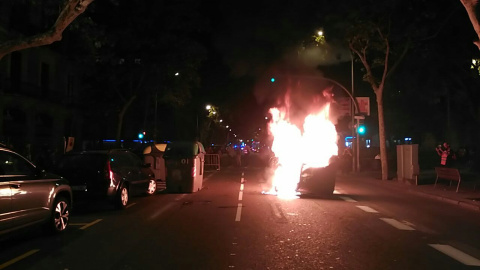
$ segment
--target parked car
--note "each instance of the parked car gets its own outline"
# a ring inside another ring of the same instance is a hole
[[[71,184],[75,200],[79,202],[87,202],[100,199],[101,200],[106,199],[113,203],[117,207],[121,209],[125,208],[128,204],[130,196],[144,194],[151,195],[155,193],[157,187],[154,175],[150,168],[150,164],[145,164],[139,157],[128,150],[120,149],[112,150],[86,151],[65,154],[57,161],[54,167],[54,172],[67,178]]]
[[[0,235],[5,235],[12,231],[38,224],[43,224],[50,232],[61,232],[67,229],[69,222],[72,200],[72,191],[67,180],[59,176],[46,172],[40,168],[38,168],[29,160],[12,150],[6,148],[0,147]]]

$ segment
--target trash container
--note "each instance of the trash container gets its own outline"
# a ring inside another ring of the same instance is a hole
[[[297,190],[302,193],[308,194],[325,195],[329,195],[333,194],[335,187],[336,178],[338,161],[335,158],[327,167],[317,168],[309,168],[302,171],[300,179]]]
[[[157,189],[162,190],[166,190],[166,177],[165,162],[163,156],[167,143],[155,143],[146,147],[143,152],[145,164],[151,164],[151,169],[154,173],[157,184]]]
[[[202,187],[204,174],[205,150],[202,144],[197,141],[175,141],[167,144],[163,157],[165,161],[166,173],[166,191],[170,193],[190,193],[199,191]]]

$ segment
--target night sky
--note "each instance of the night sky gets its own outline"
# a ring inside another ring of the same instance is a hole
[[[302,41],[309,38],[320,27],[327,27],[321,23],[329,15],[342,12],[342,7],[355,8],[361,6],[376,5],[379,1],[334,1],[293,1],[283,2],[263,0],[243,2],[203,1],[202,12],[210,19],[212,30],[209,41],[209,57],[203,69],[204,98],[217,102],[236,116],[235,125],[241,130],[245,132],[260,124],[267,109],[280,100],[282,95],[267,87],[271,74],[279,73],[294,65],[288,57],[295,53]],[[404,1],[405,5],[398,6],[398,14],[420,14],[431,24],[427,28],[419,18],[419,31],[424,31],[426,42],[438,44],[440,54],[437,58],[458,54],[460,59],[466,53],[475,53],[475,48],[471,42],[475,36],[467,15],[460,2],[455,0],[449,1],[436,1],[434,6],[430,1]],[[348,60],[344,58],[335,63],[312,63],[323,64],[321,72],[343,83],[350,89],[350,72]],[[356,63],[356,87],[361,94],[374,96],[369,84],[362,82],[362,63]],[[308,73],[315,72],[315,66],[304,62]],[[402,31],[402,25],[397,25],[393,22],[391,27],[396,31]],[[393,1],[380,1],[385,4]],[[407,7],[419,10],[407,10]]]

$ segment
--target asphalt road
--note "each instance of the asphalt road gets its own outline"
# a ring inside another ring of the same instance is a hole
[[[287,200],[261,193],[268,188],[262,170],[249,168],[227,169],[209,175],[201,191],[190,194],[167,194],[160,192],[154,196],[133,198],[129,207],[122,211],[115,210],[108,205],[99,205],[86,209],[77,209],[73,213],[69,230],[61,235],[50,236],[41,234],[39,230],[33,230],[16,235],[0,242],[0,269],[226,269],[474,269],[480,267],[480,219],[478,212],[407,192],[378,182],[355,181],[352,177],[338,176],[335,195],[325,197],[311,196]]]

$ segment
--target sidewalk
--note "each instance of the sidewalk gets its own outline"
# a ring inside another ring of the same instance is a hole
[[[351,176],[349,177],[368,180],[374,180],[383,182],[387,185],[392,185],[396,187],[406,189],[410,192],[416,193],[420,195],[426,196],[464,207],[480,211],[480,181],[475,183],[477,184],[476,189],[474,189],[475,181],[470,177],[466,177],[462,179],[458,193],[456,191],[457,183],[453,182],[451,186],[450,186],[448,181],[443,181],[439,180],[435,188],[434,185],[436,176],[434,171],[429,172],[429,171],[421,173],[418,180],[418,186],[414,180],[399,180],[395,178],[388,180],[381,180],[381,172],[363,172],[351,174]]]

